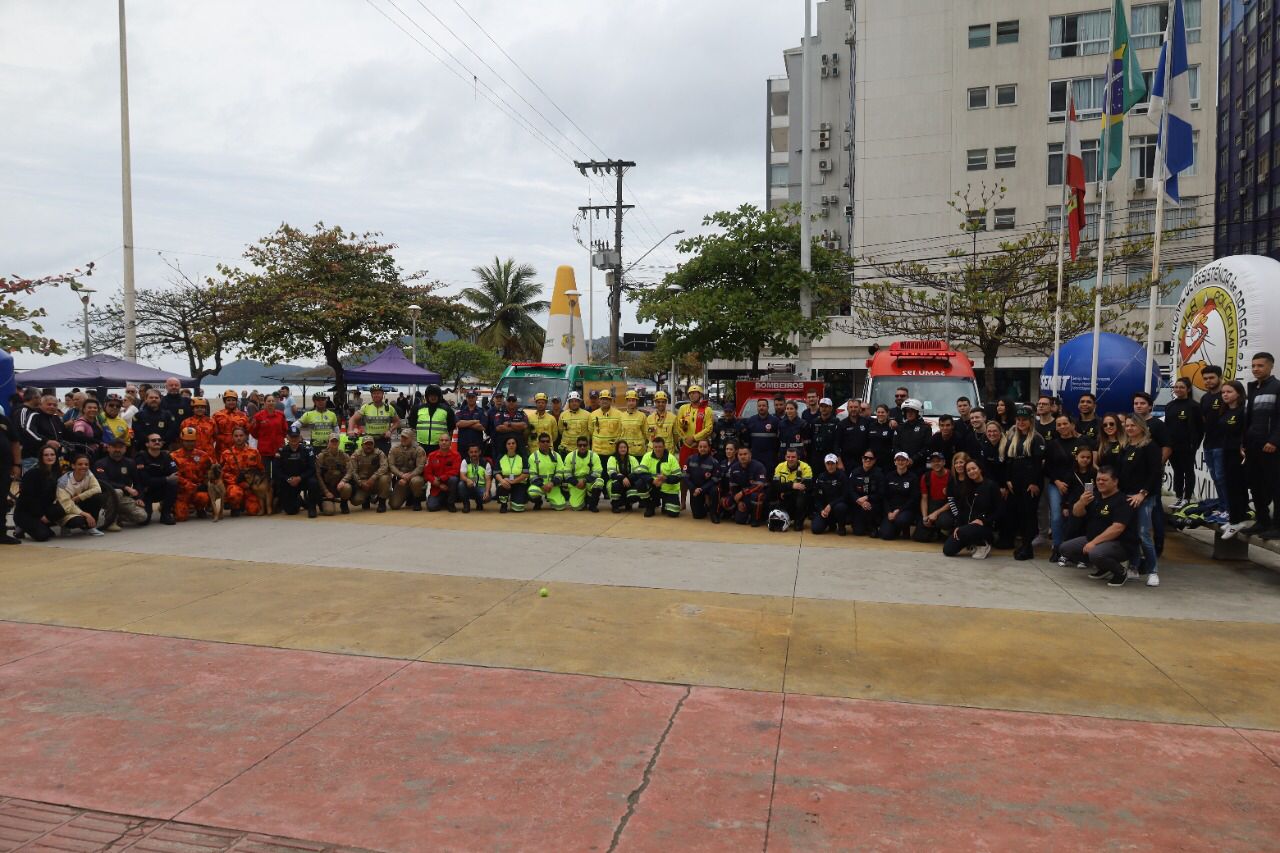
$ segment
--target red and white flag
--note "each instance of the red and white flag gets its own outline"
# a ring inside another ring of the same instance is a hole
[[[1074,262],[1077,256],[1081,233],[1086,226],[1085,203],[1086,184],[1079,126],[1074,105],[1073,94],[1069,83],[1068,88],[1068,112],[1064,147],[1065,161],[1065,178],[1067,193],[1065,223],[1068,230],[1071,257]]]

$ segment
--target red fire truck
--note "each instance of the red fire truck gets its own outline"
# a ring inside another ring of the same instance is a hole
[[[749,417],[757,413],[757,399],[765,399],[770,401],[770,412],[780,417],[784,415],[784,411],[774,411],[773,398],[778,394],[782,394],[785,399],[798,401],[801,414],[806,410],[804,399],[811,390],[821,397],[824,392],[824,381],[805,381],[796,377],[774,376],[754,380],[740,380],[736,382],[734,401],[738,417]]]

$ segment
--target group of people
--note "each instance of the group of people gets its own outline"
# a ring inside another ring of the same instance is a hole
[[[671,412],[665,393],[655,394],[652,411],[641,410],[632,391],[617,406],[609,389],[560,400],[537,394],[529,411],[518,398],[497,393],[482,406],[472,390],[455,410],[434,385],[408,406],[391,404],[377,385],[369,399],[338,414],[321,392],[304,411],[283,388],[246,412],[240,395],[228,390],[213,413],[208,400],[184,393],[176,380],[129,398],[73,399],[64,413],[56,397],[26,390],[17,417],[0,425],[0,453],[12,453],[14,466],[0,484],[21,473],[14,528],[40,541],[60,527],[95,533],[150,521],[156,506],[165,525],[219,512],[330,515],[358,509],[468,512],[496,504],[498,511],[577,510],[680,516],[788,530],[941,542],[944,555],[986,558],[993,548],[1012,549],[1016,560],[1032,559],[1036,544],[1049,544],[1051,561],[1088,567],[1115,586],[1138,574],[1157,587],[1165,511],[1160,499],[1166,462],[1172,466],[1175,503],[1169,510],[1223,525],[1223,536],[1246,532],[1280,539],[1276,486],[1280,473],[1280,387],[1269,352],[1252,358],[1253,382],[1223,382],[1220,368],[1203,368],[1204,395],[1195,401],[1189,380],[1177,380],[1164,420],[1153,418],[1151,395],[1137,393],[1128,412],[1099,415],[1093,395],[1081,395],[1076,412],[1063,412],[1059,400],[1042,395],[1034,406],[1001,401],[984,410],[963,397],[931,426],[907,387],[897,388],[893,407],[850,400],[839,414],[829,398],[757,400],[755,413],[740,419],[731,408],[718,417],[697,385],[688,389],[689,402]],[[1201,446],[1219,497],[1194,501],[1194,464]]]

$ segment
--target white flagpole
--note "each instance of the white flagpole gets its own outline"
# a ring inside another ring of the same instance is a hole
[[[1165,192],[1166,170],[1164,166],[1164,147],[1167,141],[1168,107],[1171,96],[1170,88],[1172,57],[1171,32],[1173,24],[1172,16],[1166,34],[1164,52],[1164,70],[1162,89],[1164,95],[1153,172],[1157,194],[1154,218],[1151,282],[1149,299],[1144,388],[1149,393],[1153,393],[1151,374],[1154,361],[1154,340],[1158,294],[1161,277],[1160,270]]]
[[[1065,249],[1068,224],[1068,213],[1067,209],[1069,154],[1067,140],[1071,135],[1070,123],[1073,110],[1073,87],[1069,81],[1068,86],[1067,115],[1067,131],[1064,138],[1062,162],[1062,185],[1057,265],[1057,282],[1055,308],[1053,366],[1051,393],[1055,396],[1060,395],[1059,380],[1060,375],[1059,362],[1059,352],[1061,341],[1061,304],[1063,291],[1065,267]]]
[[[1113,4],[1111,12],[1111,22],[1110,37],[1113,43],[1109,45],[1105,79],[1104,100],[1102,120],[1101,185],[1099,196],[1097,260],[1095,288],[1095,308],[1090,390],[1092,394],[1097,395],[1097,386],[1101,323],[1101,290],[1103,286],[1105,249],[1107,226],[1107,187],[1110,178],[1109,167],[1110,128],[1109,123],[1114,71],[1115,8]]]

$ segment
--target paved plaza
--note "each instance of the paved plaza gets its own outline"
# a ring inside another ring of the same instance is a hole
[[[1280,572],[1252,564],[1214,564],[1205,544],[1171,533],[1157,591],[1136,584],[1111,590],[1079,570],[1037,561],[943,559],[937,547],[605,513],[359,513],[316,521],[281,517],[187,523],[0,551],[0,849],[279,850],[525,850],[968,849],[1280,850]]]

